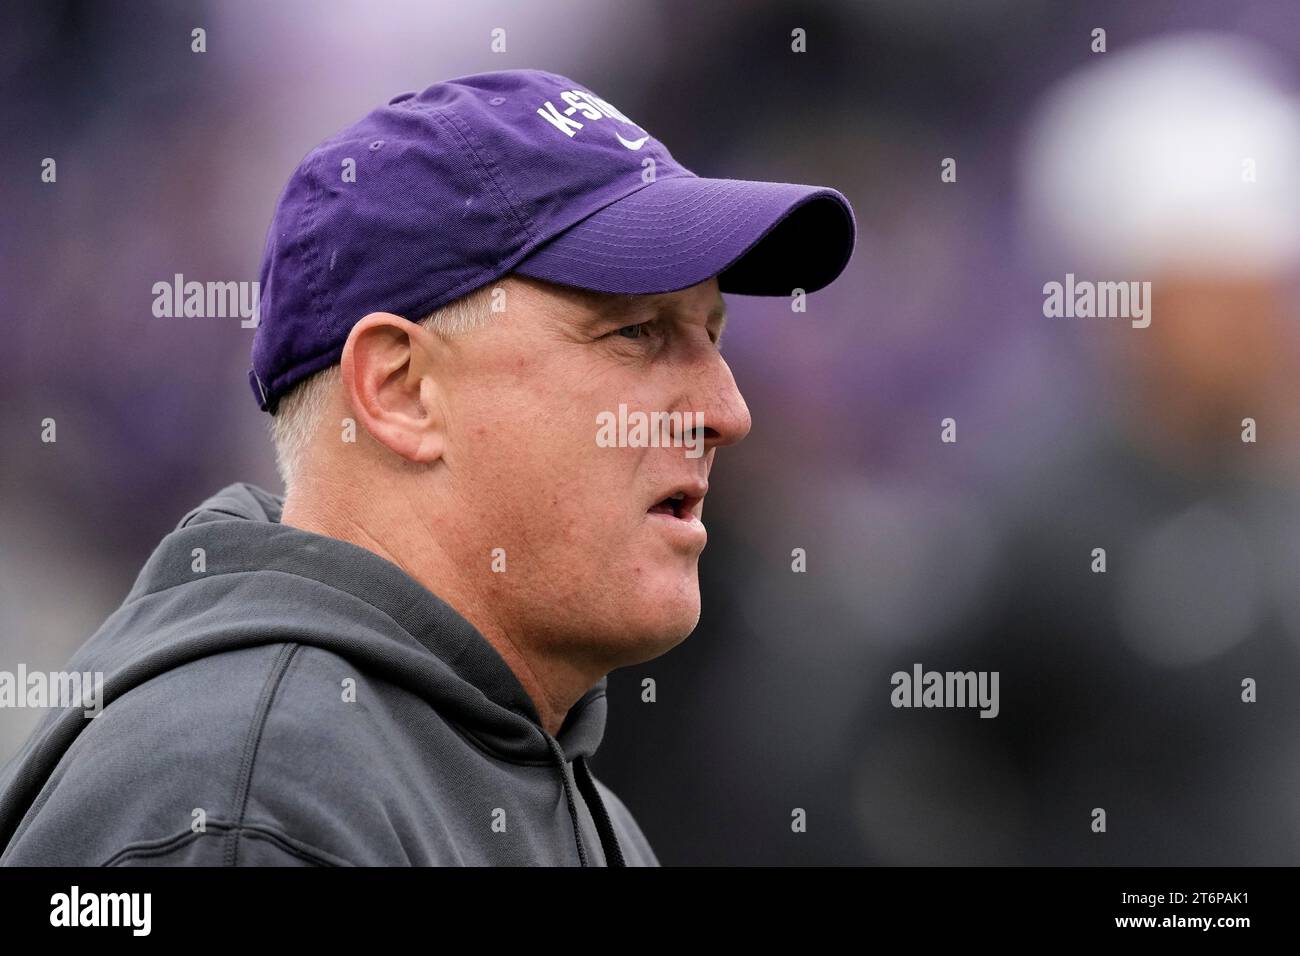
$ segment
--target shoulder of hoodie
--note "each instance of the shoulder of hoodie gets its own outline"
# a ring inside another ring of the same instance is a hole
[[[345,699],[346,681],[354,681],[358,699],[405,692],[359,671],[351,662],[327,649],[286,642],[214,653],[161,673],[110,702],[78,736],[60,764],[33,827],[58,828],[67,847],[77,846],[75,865],[150,863],[167,860],[233,865],[273,862],[303,865],[374,865],[407,863],[381,782],[403,773],[394,763],[405,751],[387,732],[398,730],[381,711]]]

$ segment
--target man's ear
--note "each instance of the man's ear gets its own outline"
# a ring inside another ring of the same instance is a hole
[[[341,355],[340,366],[345,398],[357,420],[374,439],[401,457],[413,462],[433,462],[442,455],[445,435],[429,348],[431,336],[420,326],[394,314],[378,312],[366,315],[351,330]]]

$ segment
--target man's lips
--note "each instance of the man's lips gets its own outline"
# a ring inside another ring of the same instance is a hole
[[[700,521],[703,501],[708,489],[707,481],[699,479],[686,481],[666,490],[648,509],[648,513],[670,516],[686,521]]]

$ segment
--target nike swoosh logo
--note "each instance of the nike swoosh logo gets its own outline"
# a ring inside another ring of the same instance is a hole
[[[647,135],[635,140],[627,140],[615,131],[616,139],[626,148],[630,150],[639,150],[648,140],[650,136]]]

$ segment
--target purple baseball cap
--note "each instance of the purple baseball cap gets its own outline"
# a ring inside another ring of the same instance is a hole
[[[512,272],[571,286],[612,293],[649,294],[682,290],[717,275],[721,292],[777,296],[820,290],[838,276],[851,257],[856,227],[850,204],[840,192],[827,187],[700,177],[675,161],[664,145],[609,103],[569,78],[534,69],[468,75],[396,97],[311,150],[297,166],[280,198],[268,234],[260,275],[260,303],[249,380],[261,408],[274,414],[279,399],[300,380],[338,361],[351,328],[368,313],[384,310],[417,321],[441,306]]]

